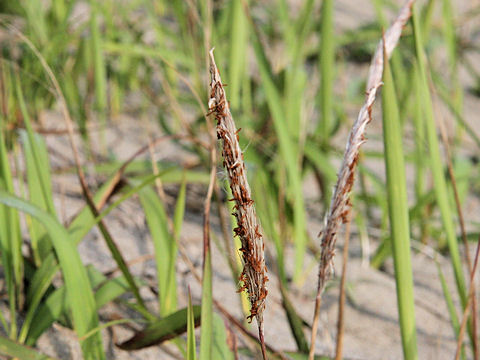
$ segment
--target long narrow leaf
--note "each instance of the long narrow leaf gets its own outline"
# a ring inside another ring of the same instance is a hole
[[[0,191],[0,203],[13,207],[34,217],[43,223],[49,233],[53,245],[61,266],[62,272],[67,290],[67,297],[71,307],[74,324],[77,336],[81,337],[94,328],[98,327],[99,322],[95,307],[94,296],[88,278],[86,271],[82,263],[78,252],[74,244],[69,238],[68,232],[49,214],[35,206],[23,200],[2,191]],[[98,334],[89,338],[81,343],[83,354],[85,359],[104,359],[105,355],[103,349],[101,334]]]
[[[334,62],[335,56],[335,50],[333,18],[333,10],[334,0],[323,0],[322,5],[321,30],[320,65],[321,81],[320,97],[321,115],[322,115],[319,128],[323,145],[328,144],[330,132],[333,126],[333,84],[335,64]]]
[[[187,323],[187,360],[196,360],[196,352],[195,335],[195,331],[194,314],[190,291],[189,291],[188,296],[188,300]]]
[[[293,142],[297,140],[290,137],[287,120],[285,116],[280,94],[273,80],[272,73],[261,44],[258,34],[254,31],[253,45],[268,105],[272,114],[274,127],[277,135],[281,157],[285,164],[290,182],[290,186],[288,186],[289,198],[294,205],[294,230],[295,252],[295,266],[294,277],[296,281],[299,281],[303,270],[303,261],[306,248],[307,239],[305,231],[305,223],[306,225],[302,184],[297,156]]]
[[[201,320],[200,354],[199,360],[207,360],[212,359],[213,329],[213,301],[212,294],[213,290],[212,285],[212,277],[211,254],[209,250],[205,253],[204,269],[203,274],[202,289]]]
[[[23,290],[23,259],[21,251],[22,241],[19,218],[16,210],[2,205],[0,205],[0,243],[2,264],[7,288],[11,321],[10,329],[6,328],[5,329],[13,340],[17,335],[16,318],[16,310],[22,304]],[[4,141],[3,133],[0,132],[0,189],[12,193],[14,192],[13,181],[8,160],[6,147]]]
[[[17,343],[0,335],[0,354],[6,356],[18,359],[25,360],[55,360],[47,355],[42,354],[36,350],[23,345]]]
[[[30,201],[34,204],[45,210],[50,211],[54,209],[50,175],[50,169],[46,147],[42,138],[36,134],[28,134],[24,131],[20,131],[20,137],[23,143],[27,173],[27,178]],[[32,220],[29,229],[35,263],[39,266],[51,250],[51,244],[44,228],[37,220]]]
[[[155,345],[174,338],[184,333],[187,329],[187,308],[184,308],[176,312],[147,326],[144,330],[138,332],[130,339],[123,343],[118,345],[122,350],[136,350]],[[197,327],[200,323],[200,318],[201,306],[193,306],[194,322]]]
[[[410,236],[409,217],[407,199],[405,167],[403,154],[402,135],[398,108],[393,80],[388,59],[385,53],[383,79],[384,85],[382,95],[383,125],[383,137],[384,141],[386,170],[391,238],[395,270],[398,308],[404,356],[405,360],[418,359],[415,323],[415,309],[414,302],[412,268],[410,250]]]
[[[34,345],[43,332],[47,329],[56,321],[68,310],[66,299],[66,291],[65,286],[53,291],[37,310],[31,323],[25,343],[28,345]],[[95,293],[96,308],[99,309],[106,304],[121,295],[129,291],[128,283],[123,276],[122,277],[111,279],[102,284]],[[96,270],[90,270],[95,271],[97,276],[104,276]]]
[[[234,356],[232,352],[229,348],[227,344],[227,338],[224,321],[219,314],[215,313],[213,315],[213,338],[212,355],[212,359],[216,359],[233,360]]]
[[[175,270],[175,258],[173,254],[173,248],[176,248],[174,240],[169,231],[169,226],[165,209],[158,196],[151,187],[146,187],[138,193],[142,207],[143,207],[155,250],[155,260],[157,268],[157,277],[159,292],[160,315],[165,316],[174,311],[176,307],[176,293]]]
[[[426,136],[428,144],[436,198],[440,211],[445,234],[447,238],[447,243],[455,276],[458,294],[460,298],[463,308],[466,304],[467,300],[467,296],[464,276],[453,222],[453,218],[449,203],[448,194],[445,177],[441,160],[432,104],[429,88],[426,70],[426,61],[424,53],[422,35],[416,7],[414,6],[412,13],[416,55],[417,59],[422,90],[422,98],[424,102],[424,111],[426,131]]]
[[[229,93],[233,112],[240,107],[240,93],[243,77],[245,72],[247,43],[248,37],[248,23],[242,7],[242,0],[232,0],[232,11],[231,15],[232,21],[230,29],[230,38],[229,71],[228,77],[229,85]]]

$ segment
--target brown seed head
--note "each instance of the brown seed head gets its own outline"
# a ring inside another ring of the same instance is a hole
[[[239,291],[246,290],[251,304],[251,311],[249,320],[256,316],[259,326],[263,326],[263,312],[265,308],[265,300],[268,292],[265,285],[268,280],[264,256],[264,245],[260,226],[257,218],[253,199],[251,197],[251,191],[247,179],[243,155],[238,141],[240,136],[233,120],[218,69],[214,61],[213,48],[210,52],[211,63],[210,70],[211,79],[210,88],[209,112],[215,115],[217,123],[217,137],[222,140],[223,147],[222,152],[224,159],[223,163],[228,175],[231,189],[235,203],[234,214],[237,220],[237,226],[234,230],[235,235],[239,237],[242,245],[241,250],[244,266],[240,279],[243,284]]]

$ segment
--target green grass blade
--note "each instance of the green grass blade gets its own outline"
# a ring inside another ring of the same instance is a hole
[[[34,39],[36,43],[40,45],[44,45],[48,40],[48,32],[45,13],[45,7],[40,0],[32,0],[30,1],[25,1],[21,2],[21,6],[22,6],[25,12],[29,29],[29,35]]]
[[[147,222],[155,249],[155,260],[157,268],[158,292],[158,297],[160,308],[160,315],[165,316],[173,312],[176,308],[177,299],[175,273],[176,245],[169,231],[168,216],[164,207],[158,196],[152,187],[145,187],[138,193],[140,201],[144,210]],[[173,254],[175,248],[175,256]]]
[[[390,229],[395,271],[398,307],[404,359],[418,359],[415,323],[415,312],[412,270],[410,251],[410,235],[409,216],[407,200],[405,167],[402,140],[402,132],[394,85],[388,59],[384,55],[384,67],[383,78],[384,86],[382,90],[383,130],[387,184],[387,192],[389,208]]]
[[[475,126],[470,125],[465,119],[463,115],[457,111],[454,99],[453,100],[449,91],[438,73],[432,70],[431,74],[437,90],[440,97],[444,102],[452,113],[456,121],[459,125],[474,142],[480,149],[480,137],[476,134],[476,130]]]
[[[105,41],[103,44],[103,49],[107,54],[116,56],[121,55],[127,55],[141,58],[158,59],[170,65],[176,65],[180,67],[193,68],[194,65],[191,57],[187,57],[183,56],[179,53],[170,51],[169,49],[156,47],[155,49],[135,43],[121,43]]]
[[[333,126],[333,84],[335,64],[335,46],[333,20],[334,0],[324,0],[322,3],[321,28],[320,67],[321,81],[320,96],[321,120],[319,126],[322,144],[326,146],[329,142],[331,130]]]
[[[447,49],[449,67],[449,71],[451,94],[453,101],[455,112],[462,115],[463,111],[463,91],[458,74],[458,53],[459,41],[456,36],[454,20],[454,13],[451,2],[450,0],[442,0],[442,19],[444,20],[443,29],[445,41]]]
[[[328,159],[327,156],[322,153],[319,153],[318,148],[313,142],[307,140],[305,147],[305,156],[324,177],[331,183],[335,181],[337,177],[336,170]],[[331,190],[326,193],[322,195],[327,197],[327,195],[331,197]]]
[[[274,83],[271,70],[267,60],[257,33],[254,32],[253,45],[268,105],[273,117],[273,122],[279,145],[281,158],[285,163],[290,184],[287,188],[289,200],[294,204],[294,232],[295,256],[295,262],[294,279],[299,282],[302,273],[307,240],[305,229],[306,224],[301,176],[297,156],[293,142],[297,140],[290,137],[287,120],[285,116],[280,94]]]
[[[23,267],[22,244],[22,238],[20,226],[20,221],[17,210],[9,208],[5,206],[0,206],[0,242],[3,266],[7,287],[11,316],[12,316],[10,336],[13,338],[16,334],[15,307],[20,307],[23,303],[23,277],[24,271]],[[0,130],[0,189],[12,194],[14,193],[13,180],[4,137]]]
[[[175,238],[179,238],[183,222],[185,212],[186,200],[186,189],[187,181],[186,177],[184,177],[181,184],[177,198],[174,215],[174,226]],[[175,249],[177,248],[175,245]],[[176,249],[175,252],[176,254]]]
[[[278,0],[276,9],[278,18],[281,25],[283,34],[283,38],[285,42],[286,47],[290,50],[294,48],[296,40],[295,35],[295,31],[294,24],[290,17],[290,13],[287,2],[286,0]]]
[[[293,360],[308,360],[309,358],[308,354],[301,353],[295,352],[286,351],[285,354],[288,355],[289,358]],[[331,357],[327,356],[319,355],[314,355],[313,359],[316,360],[331,360]]]
[[[34,316],[29,316],[22,327],[21,340],[25,342],[26,345],[33,346],[41,335],[53,324],[53,322],[60,318],[61,315],[65,313],[68,308],[67,306],[66,289],[65,287],[61,287],[50,294],[42,304],[38,306]]]
[[[67,5],[65,0],[53,0],[52,3],[52,9],[56,19],[57,19],[57,22],[61,22],[65,20],[68,13],[68,10]]]
[[[420,23],[422,27],[421,30],[423,36],[422,36],[425,43],[427,43],[429,40],[432,30],[432,23],[433,15],[435,8],[435,4],[437,0],[428,0],[428,1],[424,6],[420,15],[420,19],[421,19]]]
[[[10,328],[4,327],[11,338],[15,339],[17,335],[16,316],[16,309],[21,306],[23,295],[23,259],[21,251],[22,241],[20,225],[18,214],[16,210],[2,205],[0,205],[0,244],[1,256],[8,297],[9,307],[11,319],[10,324]],[[0,189],[14,194],[13,181],[2,131],[0,134]]]
[[[178,248],[177,242],[178,242],[183,223],[185,213],[186,201],[186,190],[187,180],[184,175],[177,198],[174,214],[173,222],[174,232],[171,247],[170,257],[172,264],[169,269],[170,273],[168,275],[168,287],[171,293],[177,295],[176,284],[176,274],[175,265],[177,256]],[[175,298],[175,309],[177,306]]]
[[[452,327],[456,338],[458,338],[459,331],[460,329],[460,325],[454,303],[452,298],[451,293],[440,265],[438,261],[439,260],[435,260],[436,265],[438,274],[442,288],[442,290],[446,303]],[[462,358],[466,357],[462,348]]]
[[[279,17],[282,22],[283,31],[286,42],[288,54],[287,60],[288,62],[285,69],[285,83],[283,91],[283,105],[285,109],[285,116],[297,159],[301,159],[303,150],[305,136],[307,131],[304,110],[308,78],[305,68],[305,42],[311,28],[314,0],[308,0],[304,3],[297,20],[292,21],[287,2],[283,0],[279,2]]]
[[[17,73],[15,84],[16,95],[24,121],[26,129],[26,133],[22,131],[21,136],[23,141],[27,170],[30,198],[33,203],[55,216],[56,212],[53,203],[48,156],[45,145],[39,137],[35,135],[32,128],[29,114],[25,102],[20,80]],[[34,259],[37,265],[40,265],[46,255],[47,256],[51,249],[51,244],[43,227],[42,228],[34,219],[29,229],[31,237]]]
[[[36,141],[29,114],[25,102],[19,77],[17,73],[15,84],[16,95],[24,121],[28,140],[31,147],[32,158],[40,186],[40,188],[46,208],[50,214],[55,215],[55,210],[52,199],[49,165],[45,164],[48,162],[48,157],[45,146],[38,141]]]
[[[133,324],[137,323],[135,319],[131,319],[123,318],[121,319],[113,320],[106,323],[104,323],[100,326],[90,331],[80,339],[82,340],[86,339],[89,337],[96,334],[102,330],[117,325],[129,323]]]
[[[311,28],[313,17],[315,1],[313,0],[306,0],[304,4],[300,14],[296,22],[297,31],[300,35],[299,39],[301,43],[296,45],[302,47],[303,47],[305,38],[308,35]]]
[[[100,115],[100,120],[102,128],[106,127],[105,121],[107,102],[107,90],[105,61],[103,51],[102,40],[100,32],[100,28],[98,22],[98,16],[100,3],[92,0],[90,2],[90,20],[91,42],[91,47],[94,69],[95,97],[95,102]]]
[[[242,0],[232,0],[232,6],[230,36],[229,69],[228,79],[229,89],[229,97],[233,112],[240,108],[240,97],[242,81],[245,73],[248,35],[248,22],[243,10]]]
[[[472,164],[471,160],[461,156],[457,156],[454,160],[453,164],[453,168],[455,176],[457,183],[457,190],[460,202],[463,205],[469,192],[469,184],[470,180],[474,175],[474,168]],[[452,187],[449,187],[451,199],[452,199],[451,203],[454,207],[455,205],[454,195]]]
[[[187,360],[196,360],[196,355],[195,332],[195,328],[193,308],[190,291],[188,293],[188,300],[187,323]]]
[[[133,337],[122,344],[118,345],[121,349],[130,351],[132,350],[136,350],[155,345],[174,338],[184,333],[187,329],[187,308],[184,308],[162,319],[160,319],[150,324],[143,330],[136,333]],[[194,305],[193,307],[194,321],[196,327],[200,324],[200,317],[201,307]]]
[[[36,350],[20,344],[0,335],[0,354],[6,356],[18,359],[25,360],[53,360],[53,358],[47,356],[42,354]]]
[[[96,305],[98,309],[102,307],[116,298],[130,290],[129,289],[129,285],[127,281],[124,276],[121,276],[116,278],[105,281],[98,289],[95,293],[95,297]]]
[[[467,296],[464,276],[453,221],[453,215],[450,208],[448,196],[448,192],[440,154],[438,141],[435,124],[432,101],[430,95],[426,69],[425,68],[427,64],[424,53],[422,36],[417,11],[417,5],[415,4],[412,11],[412,15],[416,55],[419,69],[419,73],[422,90],[422,97],[424,114],[425,118],[426,134],[429,150],[430,160],[434,183],[434,187],[437,203],[440,210],[444,231],[446,236],[457,287],[457,291],[463,307],[465,307],[467,300]]]
[[[47,329],[64,314],[68,309],[66,298],[66,290],[64,286],[57,289],[49,295],[45,301],[39,306],[31,322],[25,342],[28,345],[34,345],[43,332]],[[96,306],[97,310],[121,295],[129,291],[129,287],[128,283],[123,276],[105,281],[103,274],[94,269],[90,269],[90,274],[92,271],[99,280],[91,282],[95,285],[103,282],[94,295]]]
[[[425,154],[425,145],[426,141],[425,136],[425,129],[421,101],[414,101],[413,123],[415,130],[415,186],[415,195],[418,204],[426,192],[425,185],[425,172],[427,165]],[[423,206],[420,209],[419,219],[420,225],[420,241],[425,242],[428,235],[427,212],[427,207]],[[416,99],[421,99],[422,87],[419,74],[418,73],[418,63],[415,62],[413,72],[413,81],[414,95]]]
[[[27,302],[28,308],[27,313],[25,316],[25,320],[20,333],[19,338],[22,341],[27,337],[28,327],[43,296],[50,286],[56,273],[60,268],[54,254],[53,253],[48,257],[45,260],[32,277],[30,286],[27,293]]]
[[[77,336],[81,337],[94,328],[98,327],[99,322],[95,307],[94,297],[85,268],[82,263],[74,244],[69,238],[68,231],[58,223],[53,216],[33,205],[7,193],[0,191],[0,203],[13,207],[34,217],[43,223],[49,233],[51,240],[60,263],[64,280],[67,290],[67,297],[71,307],[74,326]],[[102,339],[99,333],[89,338],[81,343],[83,354],[85,359],[104,359],[105,355],[103,351]]]
[[[455,30],[454,19],[454,14],[450,0],[442,0],[442,12],[443,28],[444,40],[446,44],[447,50],[448,59],[451,73],[456,71],[457,57],[457,42]]]
[[[48,154],[45,143],[39,135],[35,134],[28,134],[24,131],[20,131],[20,137],[23,144],[27,174],[27,178],[30,201],[41,208],[48,211],[55,216],[50,174],[51,173],[48,158]],[[51,244],[44,228],[38,221],[32,219],[29,229],[35,262],[39,266],[51,250]]]
[[[288,10],[288,5],[285,0],[281,0],[278,7],[279,11],[279,18],[282,23],[284,37],[287,47],[288,54],[287,58],[288,64],[285,69],[285,83],[283,91],[283,105],[290,136],[293,140],[292,143],[297,159],[301,158],[301,148],[303,144],[302,138],[305,136],[304,121],[299,119],[305,118],[302,113],[302,106],[305,100],[305,93],[307,81],[307,76],[305,71],[303,62],[304,58],[304,53],[303,49],[306,35],[309,28],[312,11],[313,1],[307,1],[301,14],[299,20],[293,23]]]
[[[212,277],[211,254],[210,250],[208,250],[205,255],[205,260],[204,265],[202,287],[201,319],[200,349],[200,353],[199,360],[208,360],[212,359],[213,329],[213,300],[212,296],[213,292],[212,283]]]
[[[223,320],[219,314],[215,313],[213,315],[213,334],[212,355],[212,359],[216,359],[233,360],[234,358],[233,352],[230,350],[227,344],[227,337],[225,329],[225,325]]]

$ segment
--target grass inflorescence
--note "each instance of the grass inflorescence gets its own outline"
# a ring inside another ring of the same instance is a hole
[[[244,156],[239,143],[239,135],[230,111],[224,88],[214,57],[212,48],[210,52],[210,76],[211,74],[209,108],[215,115],[217,122],[217,137],[222,140],[223,145],[222,150],[223,164],[228,174],[234,204],[234,214],[238,226],[232,230],[241,240],[241,251],[244,264],[240,279],[244,284],[239,291],[246,290],[251,304],[249,319],[256,318],[258,323],[260,337],[263,341],[263,314],[265,307],[265,303],[268,292],[266,286],[268,279],[265,262],[263,236],[260,224],[256,214],[255,207],[247,177]]]

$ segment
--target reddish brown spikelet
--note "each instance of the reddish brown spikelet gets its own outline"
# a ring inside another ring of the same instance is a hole
[[[242,245],[241,250],[244,266],[240,279],[243,284],[239,291],[247,290],[248,295],[251,306],[251,312],[247,319],[256,317],[260,330],[263,335],[263,312],[265,308],[265,300],[268,293],[266,286],[267,279],[264,252],[264,244],[260,226],[257,217],[246,174],[246,170],[241,149],[238,141],[240,129],[237,129],[233,120],[218,69],[215,63],[212,49],[210,53],[211,64],[210,69],[211,80],[210,89],[209,112],[214,114],[217,122],[217,137],[222,140],[223,147],[222,152],[224,159],[223,163],[228,175],[234,203],[234,215],[237,220],[237,226],[234,230],[235,235],[240,238]]]

